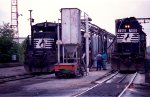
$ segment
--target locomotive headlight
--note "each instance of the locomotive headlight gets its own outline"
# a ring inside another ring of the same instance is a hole
[[[130,25],[125,25],[125,28],[130,28]]]

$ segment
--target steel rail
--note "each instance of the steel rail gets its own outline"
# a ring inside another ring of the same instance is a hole
[[[84,91],[78,94],[77,94],[74,96],[72,97],[77,97],[85,93],[99,85],[100,85],[105,82],[106,82],[111,79],[119,73],[120,72],[116,72],[111,76],[109,77],[104,80],[103,80],[100,82],[99,82],[95,85]]]
[[[29,78],[35,77],[37,75],[24,74],[20,74],[22,75],[16,75],[12,76],[2,77],[0,79],[0,84],[7,82],[19,80]]]
[[[117,82],[120,83],[129,75],[127,74],[122,78],[120,78],[122,79]]]
[[[136,72],[133,77],[129,83],[124,89],[117,97],[121,97],[123,95],[133,82],[137,75],[137,72]]]
[[[101,80],[107,77],[116,72],[117,71],[110,70],[112,71],[110,71],[99,78],[94,81],[90,82],[93,83],[94,83],[98,81],[99,80]]]
[[[20,76],[29,75],[31,74],[25,73],[23,74],[14,75],[6,76],[0,76],[0,81],[2,79],[11,78],[12,76],[12,78],[16,76]]]
[[[32,74],[25,74],[27,73],[23,74],[17,75],[2,77],[0,77],[0,84],[7,82],[19,80],[30,78],[38,76],[46,75],[44,74],[36,74],[30,75]]]

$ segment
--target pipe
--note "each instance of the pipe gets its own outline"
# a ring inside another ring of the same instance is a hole
[[[58,50],[58,54],[57,59],[58,57],[58,63],[60,63],[60,45],[59,40],[60,42],[60,37],[59,24],[59,19],[58,19],[57,32],[58,37],[57,35],[57,40],[58,44],[57,42]]]
[[[89,36],[90,38],[89,32],[89,28],[88,17],[87,15],[85,21],[86,19],[86,31],[85,35],[86,41],[86,65],[87,69],[86,70],[88,74],[89,71],[89,66],[88,68],[89,64]]]

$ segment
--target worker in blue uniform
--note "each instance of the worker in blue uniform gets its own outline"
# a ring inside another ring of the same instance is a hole
[[[107,58],[107,54],[105,52],[102,54],[103,64],[103,70],[106,70],[106,66]]]
[[[102,55],[100,53],[96,56],[97,64],[97,72],[99,69],[100,71],[103,66],[103,62]]]

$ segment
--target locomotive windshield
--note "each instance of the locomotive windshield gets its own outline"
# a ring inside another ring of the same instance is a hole
[[[55,23],[43,22],[45,23],[39,23],[35,25],[32,26],[32,31],[33,33],[38,32],[56,32],[57,30],[57,24]]]

